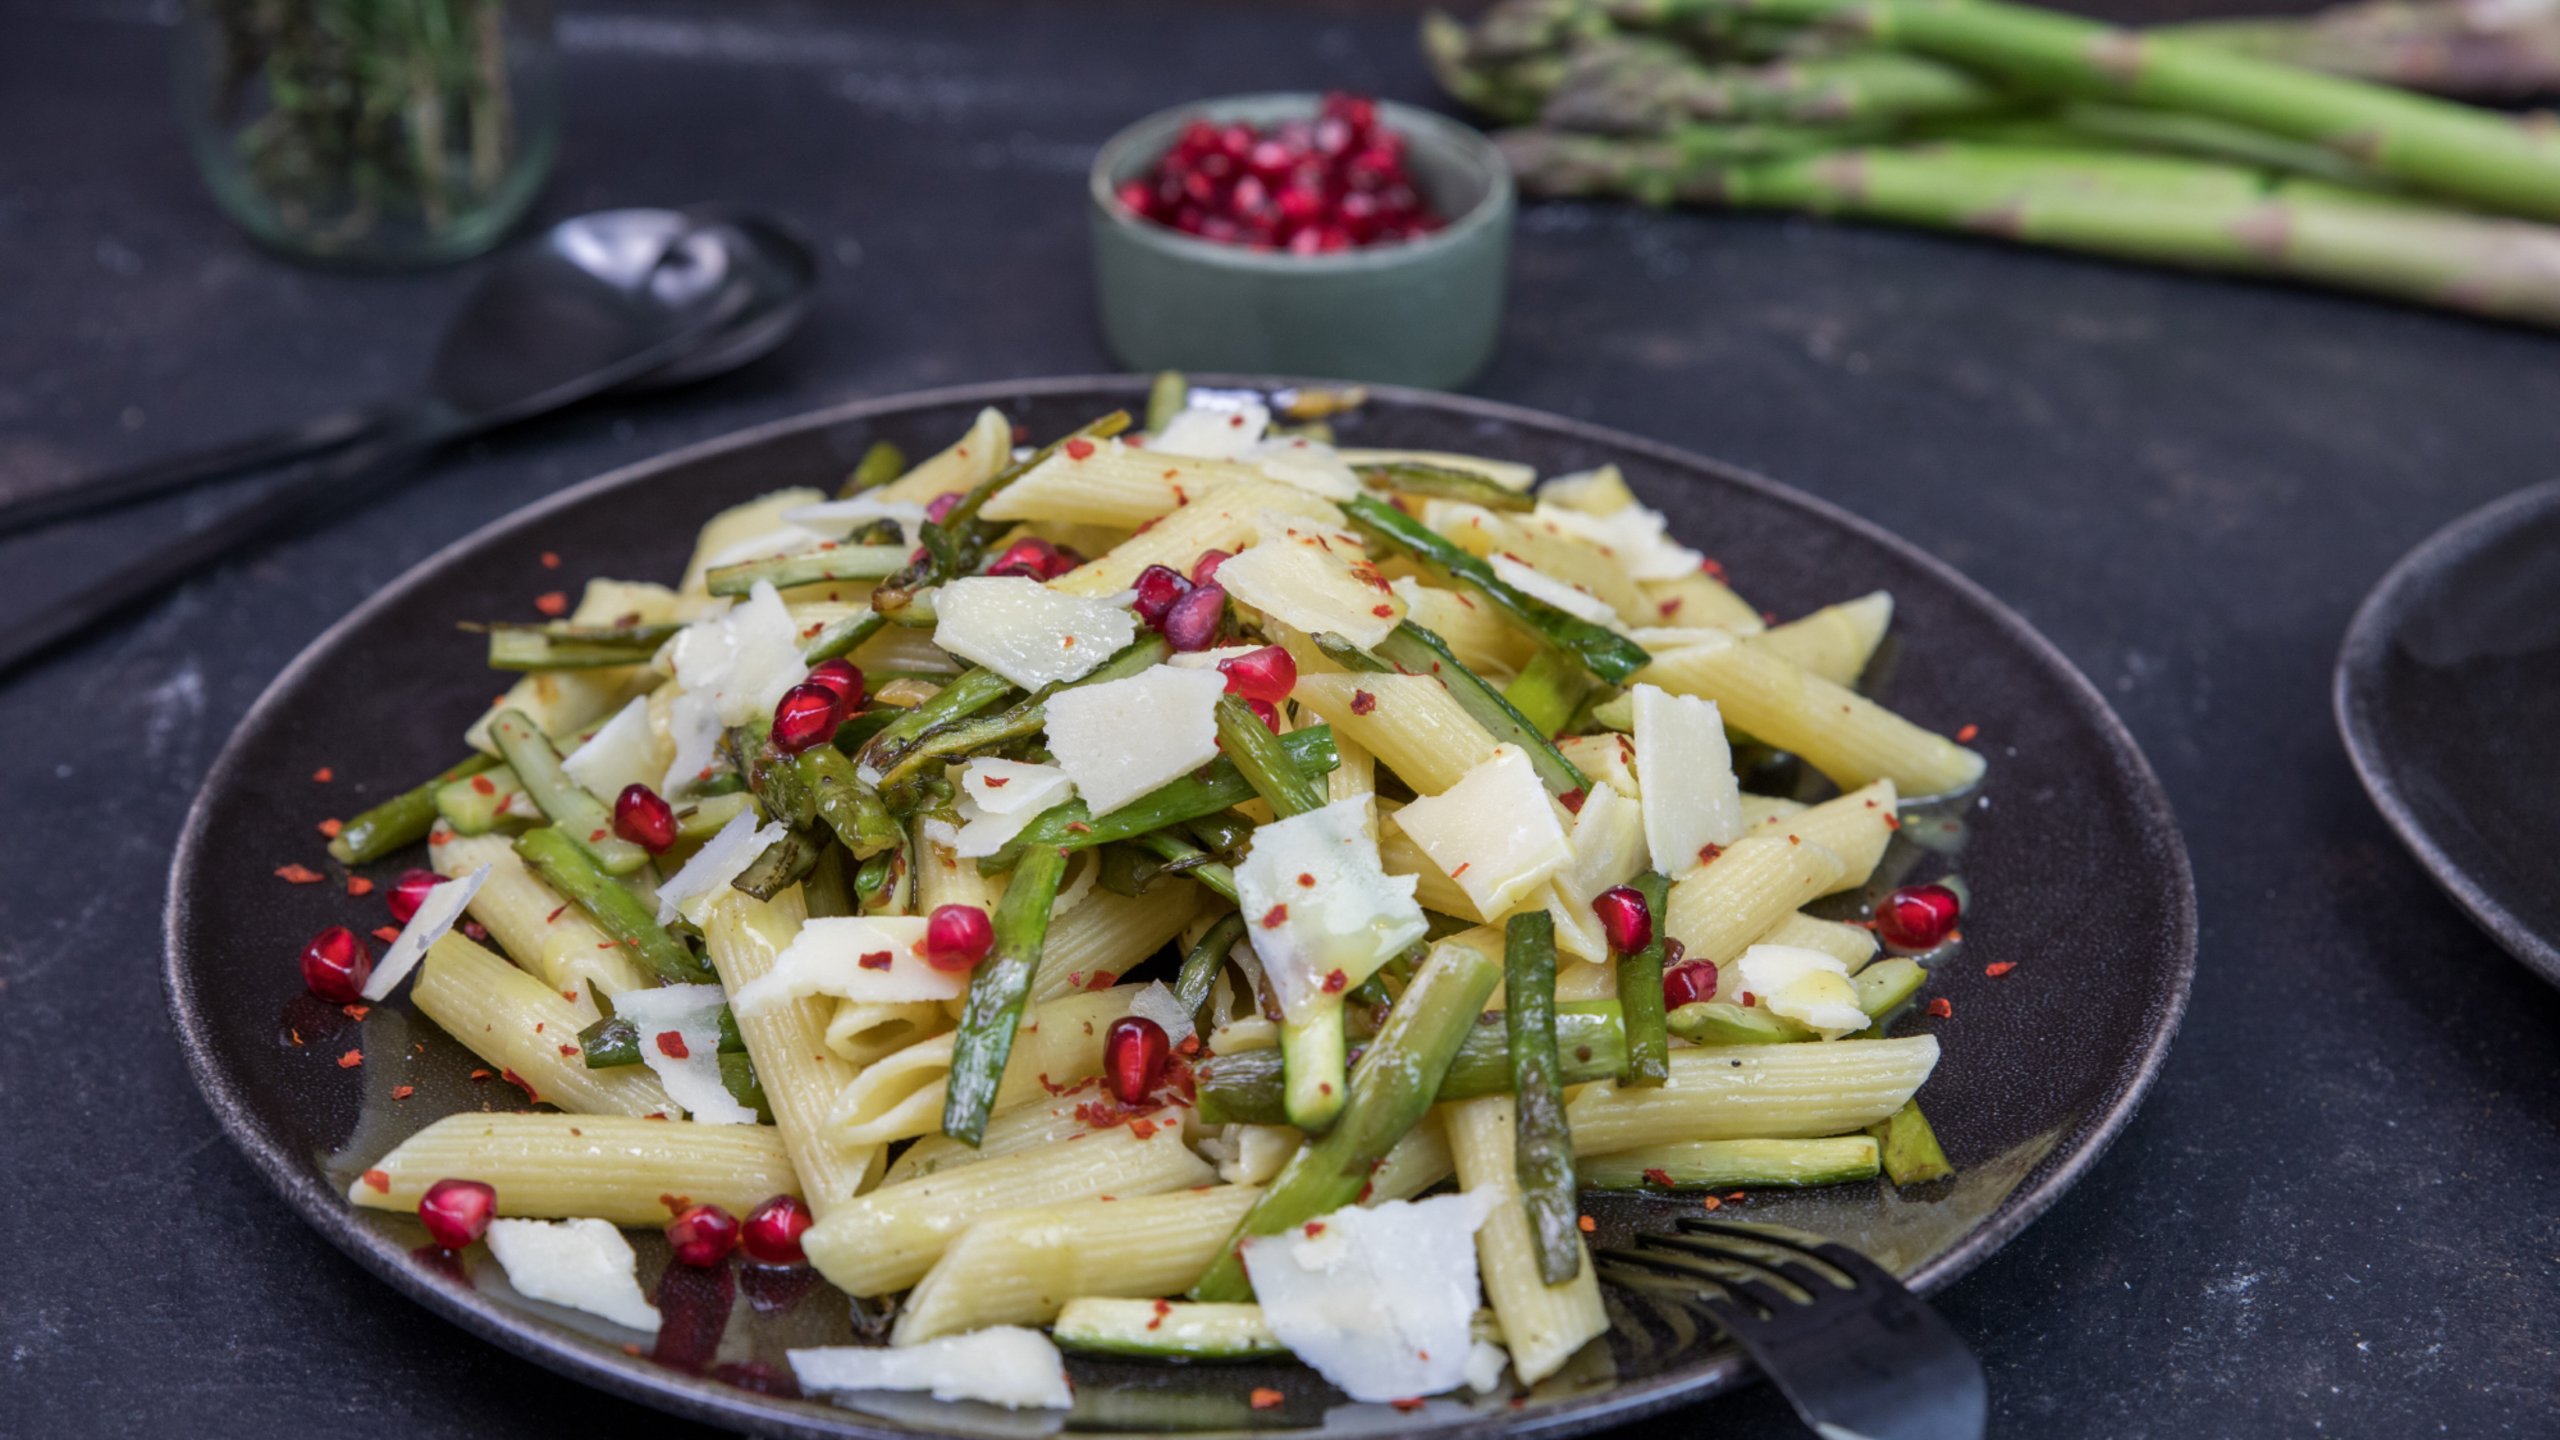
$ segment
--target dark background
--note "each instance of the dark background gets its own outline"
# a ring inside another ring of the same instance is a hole
[[[2478,936],[2397,848],[2353,782],[2328,715],[2329,668],[2348,613],[2388,563],[2446,520],[2559,469],[2560,343],[2547,336],[2334,296],[2216,282],[1950,239],[1797,220],[1547,204],[1523,214],[1504,349],[1477,392],[1620,426],[1764,470],[1901,530],[2027,614],[2112,697],[2164,776],[2191,844],[2203,910],[2203,963],[2185,1029],[2144,1111],[2077,1192],[1940,1302],[1988,1362],[2001,1436],[2541,1435],[2560,1427],[2550,1329],[2560,1318],[2560,999]],[[1080,180],[1091,147],[1135,114],[1207,93],[1339,84],[1431,101],[1403,7],[716,3],[571,5],[561,23],[569,131],[543,216],[608,205],[719,199],[787,210],[819,235],[830,264],[815,323],[775,359],[696,394],[589,409],[478,445],[399,498],[182,587],[157,608],[0,688],[0,1361],[0,1434],[479,1437],[682,1433],[645,1412],[552,1378],[410,1308],[304,1230],[222,1140],[183,1072],[156,980],[162,878],[184,805],[235,719],[298,648],[377,584],[466,530],[556,487],[700,438],[837,400],[955,382],[1108,369],[1089,310]],[[288,267],[252,251],[201,193],[170,117],[159,10],[0,1],[0,486],[33,487],[395,391],[414,378],[466,271],[366,280]],[[0,544],[0,614],[12,614],[231,501],[212,495]],[[1763,1389],[1647,1424],[1669,1434],[1790,1435],[1781,1405]]]

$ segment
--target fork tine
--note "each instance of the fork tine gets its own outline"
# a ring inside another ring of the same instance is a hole
[[[1809,1243],[1792,1239],[1775,1230],[1695,1217],[1681,1217],[1676,1223],[1685,1236],[1714,1234],[1744,1239],[1808,1256],[1836,1269],[1856,1285],[1896,1284],[1891,1274],[1863,1253],[1829,1240]]]
[[[1806,1304],[1826,1294],[1853,1288],[1853,1281],[1786,1258],[1773,1259],[1720,1237],[1692,1232],[1676,1236],[1639,1236],[1640,1243],[1650,1242],[1657,1248],[1704,1256],[1777,1276],[1805,1293]],[[1783,1255],[1795,1252],[1793,1247],[1770,1245],[1763,1248],[1776,1249]]]

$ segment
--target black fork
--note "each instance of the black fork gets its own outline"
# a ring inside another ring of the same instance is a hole
[[[1724,1330],[1781,1391],[1804,1421],[1827,1440],[1980,1440],[1986,1423],[1987,1388],[1980,1364],[1947,1324],[1888,1272],[1864,1255],[1836,1242],[1803,1240],[1774,1228],[1683,1217],[1675,1235],[1641,1235],[1635,1248],[1603,1250],[1596,1256],[1601,1276],[1619,1285],[1700,1311]]]

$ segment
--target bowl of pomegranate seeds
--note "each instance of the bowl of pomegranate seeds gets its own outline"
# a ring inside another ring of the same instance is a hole
[[[1304,374],[1444,388],[1464,383],[1491,357],[1502,309],[1515,192],[1500,155],[1478,131],[1431,112],[1339,92],[1242,96],[1185,105],[1138,121],[1103,146],[1091,173],[1090,193],[1099,303],[1106,344],[1134,370],[1180,369]]]

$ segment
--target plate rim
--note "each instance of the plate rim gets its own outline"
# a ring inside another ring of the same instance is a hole
[[[377,1278],[467,1332],[567,1378],[683,1417],[760,1434],[829,1440],[847,1435],[909,1440],[919,1431],[872,1426],[852,1411],[824,1426],[775,1410],[762,1397],[714,1380],[594,1352],[541,1322],[476,1304],[393,1258],[301,1161],[260,1133],[243,1100],[218,1083],[213,1052],[178,943],[189,913],[184,880],[196,867],[214,796],[242,762],[238,742],[300,676],[348,634],[470,552],[594,495],[721,454],[796,433],[909,410],[1073,393],[1143,395],[1152,377],[1129,371],[978,382],[855,399],[732,430],[610,470],[502,513],[415,561],[307,642],[241,714],[189,805],[172,858],[163,914],[162,979],[175,1034],[196,1088],[228,1138],[308,1225]],[[2130,1079],[2098,1112],[2086,1136],[2034,1187],[2011,1192],[1989,1219],[1904,1278],[1915,1293],[1934,1294],[1988,1259],[2078,1183],[2116,1141],[2156,1081],[2191,998],[2198,958],[2199,924],[2192,861],[2168,795],[2144,750],[2098,688],[2054,643],[1986,589],[1909,539],[1824,499],[1732,463],[1594,422],[1502,401],[1404,386],[1365,385],[1370,398],[1555,433],[1734,484],[1890,550],[1966,600],[2066,683],[2132,781],[2130,799],[2164,853],[2173,885],[2164,1012],[2133,1061]],[[1474,1419],[1426,1432],[1438,1436],[1565,1436],[1622,1424],[1729,1390],[1749,1367],[1737,1358],[1622,1386],[1586,1406]],[[1214,388],[1274,390],[1335,383],[1301,377],[1199,371],[1192,381]]]
[[[2519,488],[2455,517],[2394,561],[2360,603],[2343,636],[2332,677],[2332,715],[2347,757],[2370,801],[2432,882],[2502,949],[2544,980],[2560,986],[2560,937],[2542,937],[2463,869],[2424,823],[2389,761],[2378,718],[2382,672],[2397,634],[2429,584],[2520,523],[2560,508],[2560,478]]]

